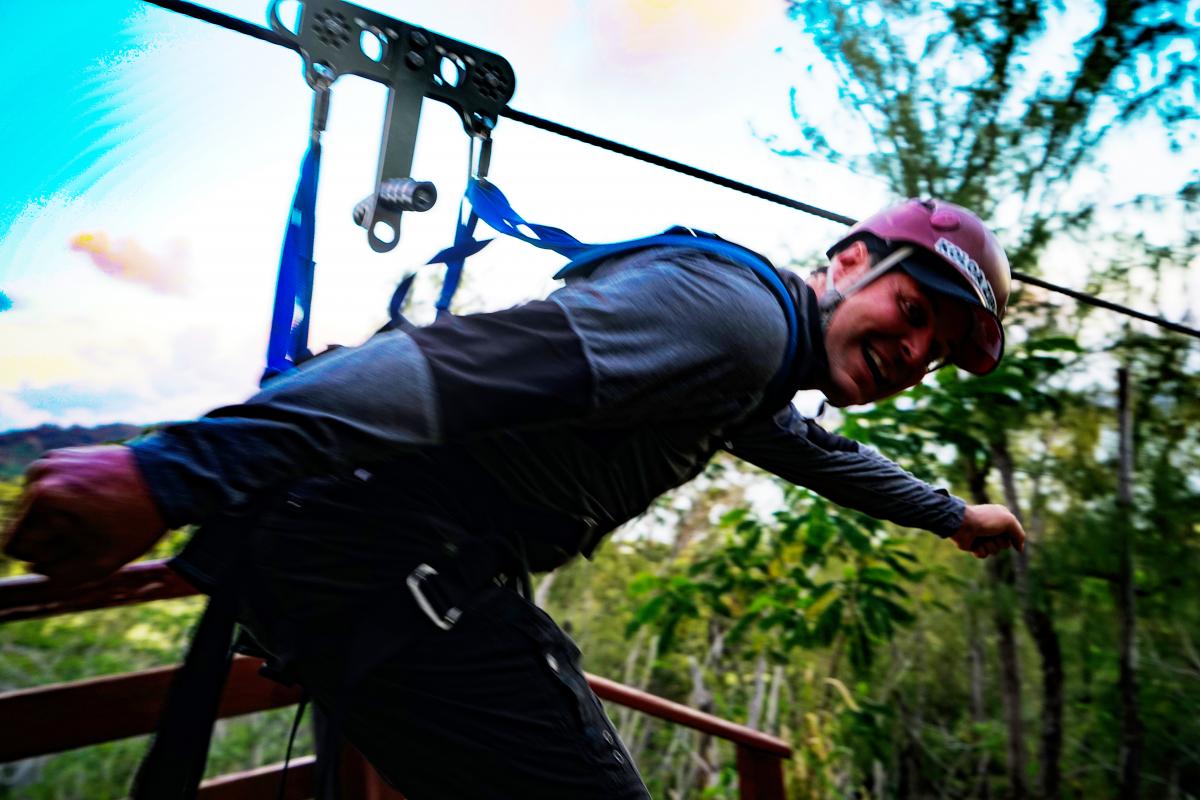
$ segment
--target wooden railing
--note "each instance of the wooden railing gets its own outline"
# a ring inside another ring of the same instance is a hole
[[[167,667],[0,693],[0,764],[153,732],[176,667]],[[589,673],[588,682],[600,698],[734,743],[736,751],[741,800],[785,800],[783,761],[791,757],[791,747],[783,740]],[[64,593],[35,575],[0,580],[0,623],[192,595],[197,591],[159,560],[132,564],[101,583]],[[299,701],[300,689],[286,687],[259,676],[260,660],[239,655],[233,662],[218,713],[222,718],[293,705]],[[282,763],[204,781],[199,797],[205,800],[236,800],[275,796],[283,768]],[[344,797],[380,800],[401,797],[383,783],[361,756],[348,749],[339,767]],[[287,771],[287,798],[297,800],[313,797],[316,767],[312,756],[293,759]]]

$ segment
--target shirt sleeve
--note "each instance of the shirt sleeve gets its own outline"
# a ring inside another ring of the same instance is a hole
[[[492,313],[446,317],[427,327],[378,335],[359,347],[338,349],[277,378],[245,403],[217,409],[199,420],[169,426],[133,446],[136,459],[169,525],[203,521],[208,515],[302,478],[365,466],[415,448],[463,440],[501,430],[585,420],[609,424],[670,414],[696,395],[758,397],[778,367],[786,342],[786,326],[773,296],[748,269],[690,250],[640,252],[616,264],[602,265],[593,279],[570,284],[543,300]]]
[[[953,534],[961,525],[965,503],[944,490],[934,488],[861,443],[824,430],[815,421],[802,417],[793,405],[770,418],[758,420],[743,427],[729,440],[727,449],[735,455],[792,483],[804,486],[841,505],[905,526],[925,529],[943,537]]]

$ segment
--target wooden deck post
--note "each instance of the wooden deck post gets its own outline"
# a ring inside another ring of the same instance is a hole
[[[780,756],[739,743],[736,748],[736,758],[738,775],[740,800],[786,800],[783,765],[783,760]]]

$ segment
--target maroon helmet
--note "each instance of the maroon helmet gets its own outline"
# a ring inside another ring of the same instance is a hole
[[[974,213],[960,206],[940,200],[910,199],[879,212],[859,222],[829,251],[831,255],[862,234],[871,234],[886,242],[891,250],[906,245],[915,246],[934,258],[903,260],[897,265],[925,288],[964,302],[974,310],[974,323],[968,339],[955,348],[951,362],[974,374],[987,374],[998,365],[1004,350],[1004,331],[1001,323],[1010,292],[1010,268],[1006,254],[995,236]]]

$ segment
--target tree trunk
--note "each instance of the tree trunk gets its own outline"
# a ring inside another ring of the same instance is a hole
[[[1118,796],[1124,800],[1134,800],[1139,793],[1141,749],[1141,722],[1138,702],[1136,628],[1132,532],[1133,415],[1130,394],[1128,369],[1122,366],[1118,371],[1119,464],[1117,498],[1118,568],[1113,590],[1118,619],[1119,674],[1118,684],[1121,707],[1121,730],[1118,763]]]
[[[783,665],[775,665],[773,672],[771,686],[768,698],[764,728],[765,732],[775,735],[779,735],[779,716],[781,688],[785,681],[785,671]]]
[[[764,702],[766,695],[766,673],[767,661],[765,652],[760,652],[756,660],[753,693],[749,705],[746,723],[747,727],[760,730],[760,720],[763,710]]]
[[[1025,613],[1025,622],[1041,657],[1042,679],[1042,728],[1039,745],[1039,796],[1045,800],[1057,800],[1061,792],[1061,761],[1063,732],[1064,678],[1060,639],[1053,623],[1052,608],[1047,598],[1036,606],[1031,606]]]
[[[624,664],[622,682],[635,688],[645,690],[648,686],[637,682],[636,671],[642,648],[648,635],[648,627],[643,627],[638,629],[632,642]],[[631,746],[636,732],[636,722],[642,717],[627,706],[622,706],[617,713],[615,723],[627,746]]]
[[[972,721],[978,728],[986,722],[984,655],[983,643],[981,639],[976,611],[973,607],[968,607],[967,613],[968,635],[968,651],[970,682],[971,714]],[[975,783],[970,797],[986,800],[990,797],[989,784],[987,780],[990,763],[990,755],[986,746],[980,746],[975,769]],[[972,594],[978,594],[980,588],[977,581],[972,587]]]
[[[1026,759],[1021,702],[1021,682],[1011,603],[1008,596],[1014,577],[1010,562],[1003,558],[988,558],[986,573],[993,592],[993,621],[997,634],[997,646],[1001,675],[1000,685],[1007,732],[1007,775],[1010,787],[1009,796],[1015,800],[1023,800],[1028,795],[1025,783]],[[963,460],[973,502],[977,504],[990,503],[986,487],[986,475],[988,468],[979,469],[971,457],[965,456]]]
[[[715,709],[715,697],[705,684],[704,673],[708,670],[717,670],[723,654],[726,633],[720,629],[716,621],[712,619],[709,626],[711,641],[703,663],[699,662],[693,657],[688,658],[693,685],[688,704],[693,708],[706,713],[713,713]],[[715,773],[711,757],[712,736],[707,733],[701,733],[693,750],[692,769],[688,778],[679,785],[685,792],[694,789],[699,793],[706,787]]]
[[[1022,800],[1028,795],[1025,780],[1027,757],[1024,744],[1024,735],[1021,702],[1021,680],[1011,605],[1006,595],[1013,582],[1013,574],[1009,564],[994,558],[989,560],[987,571],[996,597],[993,620],[997,633],[997,647],[1001,672],[1001,692],[1008,735],[1007,740],[1008,776],[1010,787],[1009,796],[1015,800]]]
[[[1042,728],[1039,743],[1039,771],[1037,795],[1044,800],[1056,800],[1060,796],[1064,690],[1062,656],[1059,636],[1054,624],[1049,598],[1037,583],[1037,575],[1030,572],[1029,559],[1036,543],[1028,540],[1024,551],[1013,555],[1017,589],[1021,605],[1023,621],[1040,655],[1042,678]],[[1000,474],[1007,507],[1025,524],[1017,492],[1014,467],[1005,436],[1001,436],[992,446],[993,462]]]

